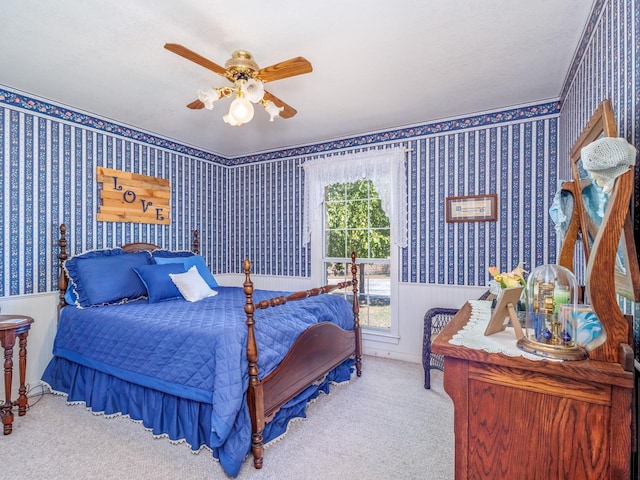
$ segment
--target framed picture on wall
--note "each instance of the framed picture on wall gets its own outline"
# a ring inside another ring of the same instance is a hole
[[[483,195],[459,196],[446,198],[446,222],[497,221],[497,194],[487,194]]]

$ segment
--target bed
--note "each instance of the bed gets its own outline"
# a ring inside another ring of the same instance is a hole
[[[351,280],[306,291],[290,293],[254,289],[250,276],[251,264],[247,258],[243,264],[245,279],[242,287],[213,286],[211,272],[195,275],[202,267],[198,237],[195,231],[192,252],[170,252],[148,243],[132,243],[119,248],[68,257],[65,225],[60,226],[59,320],[53,350],[54,356],[42,376],[53,392],[65,394],[69,403],[83,403],[93,411],[109,415],[129,415],[157,435],[188,443],[194,451],[208,446],[227,474],[236,477],[246,456],[252,453],[255,468],[262,468],[264,444],[284,434],[290,419],[304,416],[307,403],[329,389],[330,384],[348,381],[354,371],[361,376],[362,344],[359,321],[357,269],[355,253],[351,259]],[[122,291],[122,279],[130,275],[142,284],[143,292]],[[196,288],[182,280],[196,278],[205,293],[195,301],[188,301]],[[326,294],[351,287],[350,302],[341,295]],[[115,294],[110,283],[119,283]],[[86,265],[92,265],[89,278]],[[166,274],[174,281],[166,283]]]

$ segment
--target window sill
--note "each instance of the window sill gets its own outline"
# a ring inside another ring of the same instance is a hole
[[[399,337],[388,332],[383,332],[370,329],[362,328],[362,334],[363,340],[373,341],[375,342],[393,344],[399,344]]]

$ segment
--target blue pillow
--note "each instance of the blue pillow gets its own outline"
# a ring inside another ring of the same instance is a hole
[[[195,266],[202,277],[212,289],[218,287],[218,284],[214,277],[208,268],[202,256],[200,255],[190,255],[192,256],[180,257],[157,257],[154,259],[157,264],[178,263],[182,263],[185,267],[185,271],[188,271],[190,267]]]
[[[152,263],[151,254],[146,251],[128,253],[119,248],[114,249],[92,251],[71,258],[65,261],[64,267],[72,284],[76,299],[76,305],[80,307],[87,307],[121,303],[145,297],[147,293],[144,285],[133,268]]]
[[[133,269],[138,275],[146,287],[150,303],[154,303],[169,299],[182,298],[181,294],[169,275],[170,274],[184,273],[185,269],[183,263],[169,263],[165,264],[142,265]]]
[[[189,257],[195,255],[192,251],[175,251],[169,250],[159,249],[153,251],[152,254],[155,262],[155,258],[162,258],[183,257]]]
[[[73,289],[73,285],[70,281],[65,292],[64,298],[67,305],[75,305],[77,297]]]

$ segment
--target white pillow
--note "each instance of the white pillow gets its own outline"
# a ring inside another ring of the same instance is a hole
[[[170,273],[169,276],[180,292],[185,299],[190,302],[195,302],[208,297],[217,295],[217,291],[212,290],[199,273],[196,266],[192,266],[187,272],[174,274]]]

